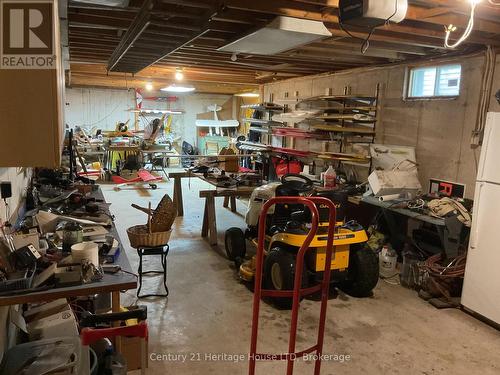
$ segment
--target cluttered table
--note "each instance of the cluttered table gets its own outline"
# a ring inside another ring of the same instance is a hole
[[[173,200],[177,206],[178,216],[183,216],[184,211],[182,193],[182,178],[195,177],[204,181],[217,188],[216,189],[206,190],[200,190],[199,197],[205,199],[203,222],[201,232],[202,237],[208,237],[210,245],[217,245],[217,228],[215,202],[215,197],[224,197],[223,207],[230,207],[232,212],[236,212],[236,199],[242,197],[249,197],[252,193],[263,182],[250,186],[239,185],[228,187],[221,186],[220,182],[213,178],[207,177],[202,173],[195,173],[187,169],[184,171],[169,173],[169,177],[174,179],[174,187]],[[237,173],[234,175],[241,175]]]
[[[184,171],[174,172],[169,172],[169,177],[174,179],[174,185],[173,200],[176,204],[178,211],[178,216],[183,216],[184,210],[183,205],[182,184],[181,179],[194,177],[202,180],[217,188],[214,192],[215,195],[232,198],[250,196],[253,190],[261,184],[254,186],[237,186],[228,188],[220,187],[214,179],[208,178],[201,173],[196,173],[186,168]],[[225,201],[225,207],[227,207],[227,201]],[[206,190],[210,192],[214,190]]]
[[[135,276],[122,272],[118,272],[114,274],[105,274],[102,280],[86,284],[57,288],[51,288],[43,290],[21,294],[14,294],[0,297],[0,306],[29,303],[52,300],[60,298],[64,298],[106,293],[112,293],[113,306],[120,304],[119,293],[122,290],[135,289],[137,285],[137,279]],[[122,270],[131,272],[131,268],[126,255],[122,253],[114,264],[119,265]]]
[[[439,226],[445,226],[445,220],[442,218],[435,217],[428,214],[413,210],[407,208],[405,201],[401,200],[386,201],[382,201],[377,197],[371,196],[361,197],[361,202],[376,206],[386,210],[390,210],[396,213],[434,225]]]
[[[359,202],[380,208],[381,215],[386,221],[390,233],[392,245],[398,248],[402,247],[405,241],[406,233],[406,228],[402,229],[402,225],[405,226],[407,220],[401,220],[402,217],[419,221],[432,226],[437,234],[443,251],[450,257],[456,257],[462,244],[464,230],[468,232],[468,226],[458,219],[456,214],[448,216],[438,217],[432,214],[428,208],[421,207],[417,208],[409,207],[409,200],[397,199],[389,201],[382,201],[378,197],[370,196],[366,196],[361,198]],[[429,203],[421,200],[421,206],[425,206]]]
[[[0,306],[38,302],[70,297],[85,296],[94,294],[111,293],[112,301],[112,311],[119,311],[120,301],[120,291],[131,289],[135,289],[137,285],[137,279],[131,272],[131,268],[115,227],[112,223],[107,234],[114,237],[117,242],[118,255],[114,257],[114,263],[108,263],[117,267],[118,271],[114,273],[106,273],[105,271],[101,280],[76,285],[57,287],[53,285],[43,286],[38,287],[31,290],[13,291],[7,295],[3,294],[0,298]],[[90,194],[97,200],[104,202],[102,193],[100,189]]]

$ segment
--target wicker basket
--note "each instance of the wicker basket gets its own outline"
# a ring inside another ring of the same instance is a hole
[[[127,229],[127,235],[128,235],[131,247],[135,248],[142,247],[154,247],[164,245],[168,243],[171,235],[171,230],[166,231],[162,232],[149,232],[147,225],[137,225],[131,227]]]
[[[151,216],[151,232],[162,232],[170,230],[171,227],[174,222],[177,215],[177,207],[167,193],[161,200],[155,210],[151,210],[151,208],[144,208],[134,204],[131,206]]]

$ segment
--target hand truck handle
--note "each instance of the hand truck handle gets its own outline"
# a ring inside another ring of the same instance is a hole
[[[139,337],[144,338],[148,337],[148,330],[146,322],[141,322],[140,324],[129,326],[106,328],[99,329],[91,328],[83,328],[80,334],[82,345],[89,345],[100,339],[107,338],[113,338],[118,336],[122,336]]]
[[[136,319],[142,321],[147,320],[147,306],[141,305],[136,308],[128,311],[103,314],[91,314],[83,316],[81,320],[80,326],[85,327],[94,327],[99,324],[109,323],[131,319]]]

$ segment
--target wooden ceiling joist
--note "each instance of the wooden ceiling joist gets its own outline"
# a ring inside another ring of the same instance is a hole
[[[120,69],[119,62],[148,26],[151,18],[151,11],[155,3],[155,0],[146,0],[129,27],[111,56],[108,63],[108,70],[113,71],[119,71]]]
[[[345,25],[351,35],[339,26],[337,0],[130,0],[128,7],[122,8],[70,1],[68,9],[68,30],[71,61],[97,64],[100,69],[132,73],[146,80],[144,71],[165,84],[168,80],[158,75],[172,75],[176,68],[185,68],[185,75],[198,83],[206,79],[207,84],[233,83],[254,85],[276,79],[334,71],[363,66],[409,61],[482,49],[485,45],[500,46],[500,7],[494,7],[483,1],[477,6],[474,30],[460,49],[451,51],[444,48],[444,26],[453,23],[459,28],[452,36],[452,40],[460,36],[468,21],[470,7],[466,1],[460,2],[449,0],[409,0],[409,9],[405,20],[398,24],[390,24],[376,28],[371,36],[369,49],[363,54],[360,47],[370,31],[366,28]],[[222,52],[217,49],[269,22],[277,16],[288,16],[324,22],[333,36],[271,56],[241,53],[234,58],[231,53]],[[81,71],[81,64],[71,65],[80,67],[77,76],[81,85],[93,72]],[[101,71],[93,84],[105,85],[106,75]],[[113,85],[124,85],[110,72]]]

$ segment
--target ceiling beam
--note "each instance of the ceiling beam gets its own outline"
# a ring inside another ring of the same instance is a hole
[[[296,56],[290,57],[294,50],[278,54],[266,56],[260,55],[242,54],[238,54],[236,62],[254,61],[258,63],[288,63],[292,65],[302,66],[306,66],[312,69],[321,69],[330,64],[330,62],[323,59],[319,59],[301,58]],[[201,57],[213,57],[221,59],[229,64],[232,63],[231,58],[232,53],[211,50],[204,48],[198,48],[194,47],[190,48],[185,47],[174,54],[176,55],[189,56],[194,58]],[[358,58],[349,53],[344,53],[346,57],[353,58],[353,60],[358,60]],[[330,47],[330,51],[333,55],[335,53],[335,49]]]
[[[443,14],[439,13],[435,14],[428,8],[412,5],[410,5],[406,15],[406,19],[429,23],[446,26],[447,25],[452,24],[462,29],[466,28],[469,20],[469,16],[460,14],[453,13],[453,10]],[[500,22],[495,22],[487,20],[476,19],[474,25],[474,30],[489,33],[498,34],[500,29]]]
[[[409,3],[406,19],[424,22],[444,26],[448,25],[451,23],[464,30],[467,26],[470,12],[470,8],[465,1],[461,3],[455,0],[433,0],[431,1],[425,1],[425,4],[433,3],[439,7],[428,7],[416,4]],[[492,21],[478,18],[476,21],[474,30],[479,31],[497,34],[500,27],[500,20]],[[338,0],[299,0],[295,3],[301,3],[315,5],[322,8],[326,11],[326,8],[338,8]],[[478,5],[478,10],[485,9],[495,9],[486,3]],[[461,9],[464,14],[457,14],[458,9]]]
[[[268,13],[285,16],[314,20],[338,25],[339,21],[336,7],[329,5],[325,6],[325,0],[303,2],[284,0],[275,0],[271,1],[263,0],[254,0],[250,2],[246,0],[226,0],[226,4],[228,8],[248,11]],[[424,7],[411,5],[407,13],[407,19],[441,25],[446,25],[453,23],[460,28],[466,28],[468,19],[464,16],[451,14],[448,19],[442,18],[447,16],[441,16],[424,19],[425,13],[428,9]],[[416,36],[427,33],[428,29],[420,28],[420,33],[415,35],[413,32],[404,29],[402,24],[391,24],[385,27],[388,30],[402,33],[406,31],[410,41]],[[500,27],[500,23],[488,21],[481,21],[474,30],[497,33]],[[474,42],[471,38],[467,40],[468,43]],[[444,38],[444,31],[439,37]],[[334,1],[329,4],[334,4]]]
[[[390,51],[383,49],[379,49],[372,46],[367,50],[363,53],[361,50],[360,46],[354,45],[344,45],[337,43],[326,43],[316,42],[303,47],[298,48],[295,50],[299,50],[311,48],[319,49],[323,50],[326,55],[330,54],[334,56],[338,53],[342,55],[349,55],[358,57],[361,56],[380,58],[393,61],[396,60],[402,60],[406,57],[404,54],[394,51]]]
[[[118,64],[123,57],[132,46],[134,43],[149,25],[151,17],[151,11],[156,1],[154,0],[145,0],[140,10],[134,19],[132,23],[123,36],[119,44],[111,56],[107,66],[109,71],[115,70]]]
[[[178,0],[160,0],[162,4],[163,3],[166,4],[179,5],[196,8],[210,9],[214,6],[208,2],[199,1],[193,0],[183,0],[181,4]]]
[[[406,55],[417,55],[424,56],[435,50],[421,47],[413,46],[406,45],[387,42],[376,41],[370,40],[370,49],[368,49],[367,53],[372,49],[380,49],[381,51],[394,52],[400,53]],[[318,44],[329,45],[336,47],[341,46],[355,48],[359,50],[361,46],[361,42],[355,39],[351,38],[347,36],[337,36],[339,37],[334,37],[318,42]]]
[[[205,35],[210,29],[210,25],[213,16],[217,14],[220,10],[217,3],[215,7],[211,7],[204,12],[202,19],[206,20],[200,29],[200,31],[194,33],[176,46],[163,49],[158,53],[158,57],[153,61],[149,61],[144,63],[142,69],[154,64],[163,59],[183,47],[190,44],[194,41],[201,36],[208,37]],[[214,37],[212,39],[214,40],[219,39]]]
[[[152,83],[154,87],[159,88],[167,86],[169,83],[162,80],[146,79],[137,77],[113,76],[96,76],[81,74],[73,74],[72,72],[69,87],[91,87],[114,88],[128,89],[131,88],[144,88],[147,83]],[[231,94],[256,90],[260,87],[256,84],[250,85],[245,85],[226,83],[204,82],[195,82],[193,85],[198,93],[208,93]]]
[[[255,73],[240,74],[234,73],[224,73],[220,72],[209,74],[206,70],[184,69],[185,81],[191,83],[201,81],[220,83],[226,83],[246,85],[256,83],[255,78]],[[176,69],[173,67],[157,67],[155,68],[151,67],[145,69],[138,74],[133,76],[143,79],[154,79],[158,81],[164,81],[166,85],[175,82],[175,75]],[[105,64],[78,64],[72,63],[71,70],[73,74],[96,76],[117,76],[122,77],[124,73],[107,72]]]

